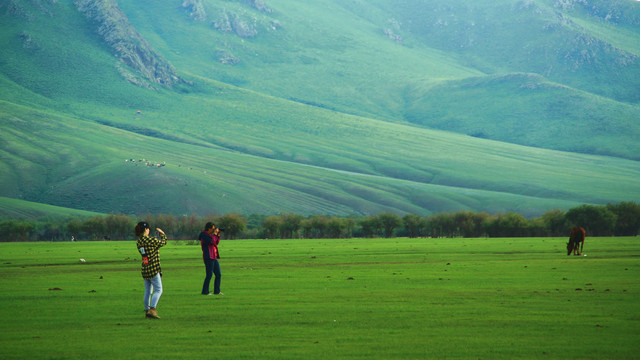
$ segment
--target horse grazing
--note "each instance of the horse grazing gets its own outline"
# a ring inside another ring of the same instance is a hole
[[[582,253],[585,237],[585,230],[581,227],[573,227],[571,232],[569,241],[567,244],[567,255],[570,255],[573,250],[574,255],[581,255]]]

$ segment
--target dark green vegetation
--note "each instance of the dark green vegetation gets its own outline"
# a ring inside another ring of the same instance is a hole
[[[585,257],[565,256],[564,238],[474,239],[397,239],[223,241],[221,245],[224,298],[198,295],[204,274],[200,248],[172,241],[160,251],[164,277],[164,293],[157,308],[162,320],[145,320],[142,306],[143,284],[140,276],[138,255],[133,242],[27,243],[0,244],[0,335],[2,359],[87,359],[144,358],[209,359],[307,359],[326,358],[385,359],[476,358],[507,359],[635,359],[640,349],[640,290],[637,257],[640,253],[638,238],[586,238]]]
[[[0,0],[0,196],[102,213],[245,214],[291,212],[301,214],[366,215],[384,212],[429,214],[465,210],[493,213],[512,211],[535,217],[550,209],[567,209],[584,204],[604,204],[640,200],[639,136],[640,8],[633,0],[598,1],[587,6],[572,0],[466,1],[443,5],[441,1],[298,1],[284,0],[219,2],[203,0],[149,2],[80,0],[75,2]],[[146,166],[147,161],[166,167]]]
[[[452,213],[441,213],[423,217],[416,214],[407,214],[402,217],[388,211],[375,215],[342,217],[338,216],[316,215],[304,216],[291,213],[267,216],[255,214],[248,216],[233,213],[217,216],[213,214],[203,217],[195,216],[176,216],[168,214],[147,214],[137,218],[121,214],[98,215],[92,216],[69,212],[65,215],[51,213],[47,216],[15,219],[10,216],[0,216],[0,241],[68,241],[72,238],[80,240],[129,240],[135,238],[132,230],[138,221],[147,221],[153,229],[161,227],[170,239],[193,239],[204,227],[207,222],[212,221],[223,230],[223,239],[327,238],[382,237],[406,236],[411,237],[446,237],[450,238],[495,237],[568,236],[574,226],[584,227],[588,236],[637,236],[640,230],[640,205],[631,201],[603,206],[584,205],[564,211],[559,209],[547,211],[539,217],[528,219],[520,214],[512,212],[489,215],[485,212],[459,211]],[[18,212],[10,209],[0,209],[0,215],[6,213],[15,217]],[[28,203],[17,208],[22,209],[38,204]],[[52,207],[51,211],[60,211]]]

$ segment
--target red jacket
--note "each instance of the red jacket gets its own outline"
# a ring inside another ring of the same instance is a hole
[[[216,260],[220,258],[217,245],[218,246],[220,239],[219,235],[211,235],[205,231],[200,232],[199,240],[201,241],[201,248],[203,252],[203,260]]]

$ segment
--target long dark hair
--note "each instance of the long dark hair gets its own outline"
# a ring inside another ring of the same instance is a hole
[[[149,229],[149,225],[147,222],[143,221],[138,223],[135,228],[135,235],[138,237],[142,236],[147,228],[148,229]]]

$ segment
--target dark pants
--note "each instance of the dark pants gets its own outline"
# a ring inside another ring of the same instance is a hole
[[[220,266],[218,260],[207,260],[209,259],[205,260],[204,259],[206,275],[203,286],[202,294],[207,294],[210,292],[209,288],[211,279],[213,275],[215,275],[214,286],[214,294],[219,294],[220,292],[221,275]]]

